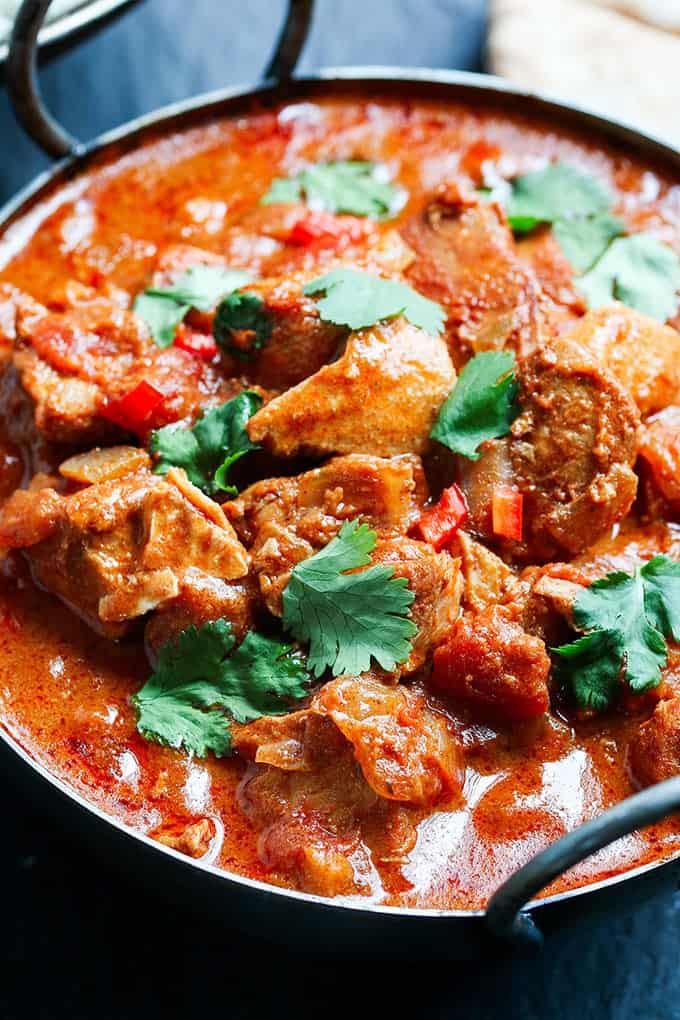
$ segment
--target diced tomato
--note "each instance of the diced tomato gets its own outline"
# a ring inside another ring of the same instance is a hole
[[[102,416],[128,430],[134,432],[141,432],[153,412],[162,402],[166,398],[165,394],[143,379],[139,384],[119,400],[108,400],[101,410]]]
[[[364,222],[356,217],[344,216],[340,217],[332,214],[319,211],[310,210],[297,220],[290,231],[289,242],[301,246],[308,246],[314,244],[319,247],[330,247],[337,246],[343,243],[358,243],[366,234],[366,226]]]
[[[494,534],[510,539],[521,540],[523,527],[523,495],[515,489],[509,486],[498,486],[493,490],[492,501],[492,525]]]
[[[218,348],[214,338],[210,335],[191,330],[182,325],[178,327],[174,341],[174,346],[179,348],[195,356],[204,360],[211,360],[217,353]]]
[[[431,544],[436,551],[440,551],[455,535],[457,531],[467,518],[469,513],[467,504],[464,494],[456,484],[444,490],[437,504],[424,512],[416,524],[415,529],[427,543]]]
[[[499,147],[480,139],[469,146],[462,156],[460,163],[460,168],[471,177],[476,185],[482,185],[484,174],[484,163],[495,162],[500,159],[502,152]]]

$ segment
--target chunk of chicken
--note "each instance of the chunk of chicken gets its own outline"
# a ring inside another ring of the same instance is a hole
[[[109,441],[121,430],[100,413],[106,402],[120,400],[144,380],[166,396],[144,423],[145,430],[195,415],[206,404],[223,402],[242,388],[240,383],[224,379],[214,367],[178,348],[161,349],[150,340],[146,326],[137,316],[104,298],[77,305],[65,312],[51,312],[25,296],[14,293],[11,298],[14,311],[14,363],[22,386],[33,402],[36,426],[48,441],[85,445],[97,441]]]
[[[437,553],[426,543],[402,537],[378,541],[371,558],[372,564],[388,566],[393,569],[395,577],[407,578],[409,588],[416,596],[410,608],[410,616],[417,628],[409,657],[395,669],[395,673],[408,674],[416,672],[425,664],[433,649],[449,630],[459,613],[463,584],[459,561],[454,559],[446,552]]]
[[[422,691],[416,687],[385,685],[376,675],[366,674],[359,677],[341,676],[324,685],[313,698],[309,708],[278,719],[266,718],[234,729],[234,748],[242,755],[262,764],[293,772],[309,772],[318,768],[320,755],[313,742],[322,740],[325,754],[334,759],[342,745],[321,720],[330,720],[349,743],[369,786],[381,798],[419,805],[430,805],[463,787],[460,749],[446,720],[428,707]]]
[[[549,559],[562,550],[575,555],[627,515],[636,494],[637,482],[633,469],[638,447],[639,414],[630,397],[614,377],[604,370],[599,360],[569,339],[564,339],[533,354],[521,364],[518,375],[522,412],[513,424],[509,452],[514,478],[524,497],[525,529],[524,539],[534,558]]]
[[[548,680],[551,663],[542,639],[524,632],[504,607],[491,607],[479,613],[464,614],[455,624],[448,639],[435,652],[431,682],[436,689],[468,703],[490,717],[508,722],[516,722],[542,715],[549,707]]]
[[[312,710],[328,716],[351,744],[366,781],[380,797],[422,806],[434,804],[447,794],[461,791],[463,775],[460,749],[445,719],[427,707],[423,694],[415,688],[401,685],[387,686],[376,677],[368,675],[360,677],[339,677],[324,686],[313,700]]]
[[[204,817],[192,822],[180,821],[166,825],[150,833],[155,840],[165,846],[169,847],[195,859],[199,859],[206,856],[216,835],[215,823],[208,817]]]
[[[624,526],[616,537],[606,536],[568,563],[551,563],[541,567],[528,567],[509,584],[502,600],[504,612],[529,633],[538,636],[549,646],[554,647],[570,639],[568,630],[573,624],[573,603],[578,593],[595,580],[617,571],[632,573],[639,564],[658,554],[663,554],[678,558],[680,554],[680,538],[665,521],[644,527]]]
[[[415,843],[418,815],[413,807],[380,798],[366,782],[349,743],[330,718],[307,710],[278,718],[264,718],[246,726],[233,726],[234,747],[241,755],[259,763],[247,773],[239,790],[239,805],[260,834],[258,849],[261,860],[277,877],[307,891],[326,896],[372,893],[378,879],[371,858],[388,862],[402,859]]]
[[[417,257],[407,272],[408,279],[416,289],[442,305],[447,313],[450,350],[456,366],[460,367],[470,354],[485,350],[510,347],[523,354],[531,351],[542,341],[546,329],[539,285],[531,269],[518,257],[514,241],[502,208],[452,183],[445,186],[418,216],[408,222],[401,233]]]
[[[146,643],[155,651],[168,642],[174,640],[179,634],[190,626],[200,627],[206,623],[222,619],[227,620],[232,626],[234,636],[239,643],[254,625],[259,601],[259,592],[254,578],[249,574],[234,580],[226,580],[190,566],[183,574],[178,586],[178,593],[176,597],[159,605],[147,622],[144,633]]]
[[[270,402],[251,418],[248,427],[250,438],[280,456],[293,456],[297,454],[367,453],[379,456],[424,452],[429,444],[429,433],[441,405],[455,383],[455,373],[443,339],[429,335],[400,318],[387,324],[351,334],[343,355],[338,360]]]
[[[181,472],[172,472],[164,479],[143,470],[112,481],[94,484],[72,495],[61,496],[49,488],[35,493],[17,492],[0,514],[0,546],[25,549],[36,581],[70,605],[97,631],[113,638],[122,635],[129,626],[130,621],[177,597],[187,571],[193,568],[215,578],[230,580],[243,577],[248,571],[248,556],[219,507],[193,488]]]
[[[337,246],[323,253],[314,250],[308,259],[296,256],[296,265],[284,267],[280,273],[243,286],[239,289],[258,298],[262,303],[258,313],[268,326],[269,334],[258,350],[253,343],[254,331],[234,331],[230,340],[232,351],[223,353],[222,364],[228,376],[242,376],[252,384],[279,391],[286,390],[314,374],[337,354],[348,334],[348,329],[320,320],[316,301],[303,293],[304,286],[319,275],[321,261],[325,271],[334,266],[347,265],[347,252],[341,255]],[[397,232],[392,230],[377,239],[372,228],[360,231],[362,243],[352,260],[354,267],[389,276],[400,273],[412,259],[412,254]],[[154,280],[155,286],[168,286],[182,271],[200,264],[226,264],[222,257],[185,245],[173,245],[162,254]],[[275,217],[268,230],[277,229],[277,236],[287,239],[296,220],[310,213],[305,207],[281,206],[284,214],[281,224]],[[212,334],[215,309],[207,311],[190,310],[187,320],[191,327]],[[340,225],[347,217],[329,217]],[[267,207],[267,220],[274,215],[273,207]],[[291,222],[291,209],[297,210]],[[350,219],[361,226],[362,221]]]
[[[357,454],[333,459],[320,468],[293,477],[262,480],[247,488],[235,501],[225,504],[224,509],[252,556],[252,567],[267,606],[272,613],[281,616],[281,596],[294,565],[320,549],[337,534],[344,521],[356,518],[376,528],[384,535],[403,534],[417,518],[427,497],[424,475],[419,458],[408,456],[386,459]]]
[[[630,768],[639,785],[648,786],[680,774],[680,696],[658,702],[649,720],[643,724],[631,742],[629,749]]]
[[[495,553],[463,531],[459,530],[453,543],[448,548],[460,556],[463,585],[462,599],[465,607],[478,611],[496,603],[500,600],[514,576],[511,570]]]
[[[243,292],[259,298],[262,303],[260,314],[269,324],[270,333],[260,350],[253,350],[249,339],[254,333],[236,332],[232,339],[234,350],[243,352],[241,356],[247,360],[237,361],[237,357],[226,359],[227,368],[231,367],[232,374],[243,373],[251,382],[280,391],[289,389],[320,370],[340,349],[347,335],[347,329],[320,320],[315,299],[304,295],[303,286],[318,274],[304,271],[282,277],[266,279],[242,288]]]
[[[445,719],[428,708],[422,692],[415,688],[386,686],[371,675],[360,677],[340,677],[321,688],[308,709],[277,719],[263,719],[234,729],[234,747],[242,755],[258,763],[257,772],[245,776],[239,803],[261,833],[260,852],[266,864],[294,878],[303,888],[329,896],[370,891],[371,857],[382,862],[401,860],[414,844],[420,811],[446,797],[459,796],[462,780],[460,749]]]
[[[675,512],[680,511],[680,406],[672,406],[661,411],[646,422],[642,426],[639,454],[648,466],[654,487]]]
[[[643,417],[680,401],[680,334],[674,329],[621,304],[615,304],[588,313],[569,333],[569,341],[591,353],[631,396]]]
[[[532,271],[544,296],[549,300],[549,315],[552,322],[556,324],[560,332],[566,332],[588,309],[583,296],[574,284],[576,274],[550,227],[546,226],[535,230],[517,240],[516,247],[518,256]]]

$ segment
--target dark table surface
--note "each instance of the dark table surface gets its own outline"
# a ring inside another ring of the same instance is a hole
[[[284,948],[264,946],[196,917],[179,915],[130,883],[130,877],[95,858],[90,845],[42,814],[15,789],[3,789],[0,860],[3,885],[0,996],[0,1020],[120,1020],[130,1018],[228,1016],[233,1019],[325,1015],[336,1005],[359,1013],[433,1018],[457,1016],[486,1020],[500,1016],[525,1020],[568,1018],[680,1020],[680,897],[656,900],[630,916],[552,936],[539,959],[487,961],[479,965],[427,967],[427,961],[414,961],[401,978],[389,964],[368,965],[363,960],[323,962],[297,957]],[[49,63],[41,75],[48,106],[75,134],[85,139],[150,109],[197,92],[256,77],[273,42],[284,0],[147,0],[101,34]],[[345,63],[390,63],[478,69],[483,59],[485,4],[479,0],[321,0],[302,68]],[[21,134],[0,91],[0,202],[46,165],[46,161]]]

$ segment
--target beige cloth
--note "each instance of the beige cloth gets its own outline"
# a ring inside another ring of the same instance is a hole
[[[489,70],[527,88],[545,92],[632,123],[651,133],[680,146],[680,33],[680,0],[492,0],[489,40]]]

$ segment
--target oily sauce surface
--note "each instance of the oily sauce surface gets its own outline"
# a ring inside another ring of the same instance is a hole
[[[654,224],[668,242],[677,241],[680,229],[680,187],[626,156],[536,122],[450,105],[352,99],[304,103],[213,123],[151,143],[89,172],[68,186],[46,214],[15,224],[0,243],[1,278],[45,301],[70,278],[98,287],[104,280],[133,292],[144,286],[159,250],[176,241],[220,253],[236,219],[257,203],[274,174],[294,172],[302,161],[353,157],[383,162],[410,192],[402,219],[456,168],[461,152],[480,139],[502,149],[509,172],[523,172],[538,158],[574,160],[610,183],[621,216],[636,230]],[[285,884],[283,877],[266,872],[258,857],[255,832],[237,806],[238,786],[246,767],[236,759],[196,761],[143,740],[136,731],[130,697],[143,684],[149,669],[141,640],[115,644],[98,637],[54,597],[36,589],[20,556],[10,555],[3,561],[0,588],[0,711],[3,725],[33,756],[95,803],[141,831],[151,833],[166,824],[208,814],[217,828],[211,859],[228,870]],[[529,730],[508,735],[458,717],[453,720],[467,748],[464,805],[437,811],[420,824],[418,839],[397,881],[374,891],[375,900],[419,907],[478,908],[506,876],[555,838],[633,792],[624,752],[634,722],[622,715],[576,726],[552,715]],[[680,851],[680,831],[670,822],[617,842],[557,882],[550,892],[572,887]],[[22,477],[21,451],[6,441],[0,448],[0,499],[10,494]]]

